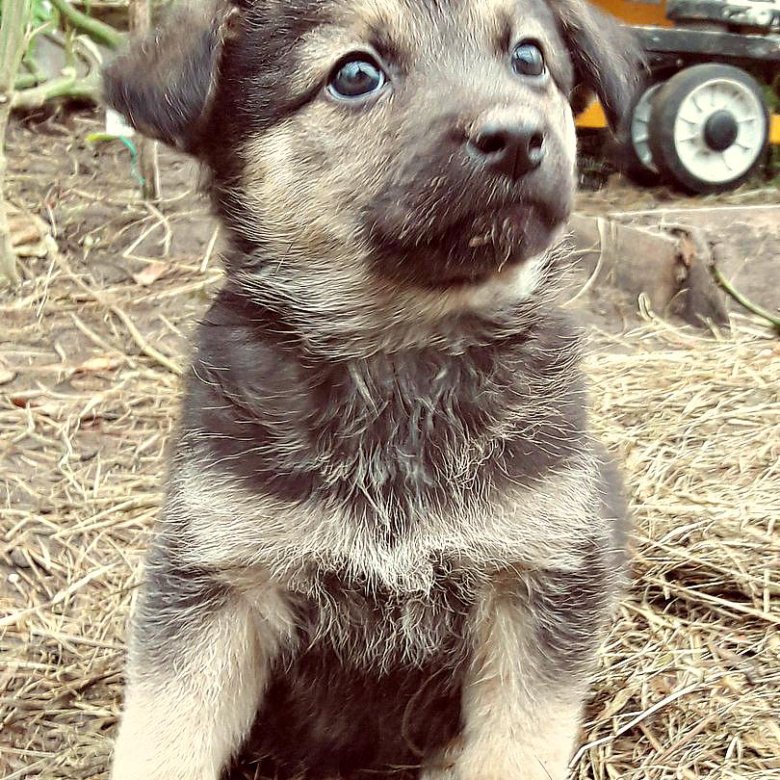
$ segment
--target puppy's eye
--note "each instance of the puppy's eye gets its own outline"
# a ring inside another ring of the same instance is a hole
[[[516,46],[512,54],[512,67],[516,74],[528,76],[541,76],[545,70],[545,65],[544,56],[539,46],[531,41],[523,41]]]
[[[383,70],[376,62],[366,55],[358,55],[344,60],[336,67],[328,83],[328,91],[335,97],[341,99],[355,99],[365,97],[379,90],[385,85],[387,78]]]

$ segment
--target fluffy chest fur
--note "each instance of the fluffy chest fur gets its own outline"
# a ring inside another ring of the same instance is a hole
[[[260,494],[288,501],[341,501],[388,539],[399,536],[424,513],[514,484],[530,484],[587,449],[581,380],[576,365],[579,342],[567,322],[559,317],[491,342],[475,342],[456,351],[439,348],[419,348],[340,361],[319,360],[281,332],[268,312],[238,307],[234,299],[219,299],[202,327],[199,351],[185,405],[185,433],[204,456]]]
[[[168,515],[186,526],[182,533],[209,565],[262,567],[278,580],[302,592],[317,593],[322,572],[402,594],[430,594],[435,588],[437,567],[483,572],[541,561],[564,569],[575,565],[583,540],[599,533],[593,519],[594,469],[591,445],[585,433],[581,386],[575,363],[578,340],[556,315],[538,327],[454,352],[425,348],[352,360],[320,362],[294,342],[265,313],[219,298],[202,327],[199,352],[188,389],[178,463],[174,468]]]

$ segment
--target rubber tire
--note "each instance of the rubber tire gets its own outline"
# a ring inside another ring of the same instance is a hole
[[[662,181],[662,174],[647,167],[638,156],[636,152],[630,136],[630,120],[626,139],[617,144],[616,157],[620,170],[625,176],[638,185],[650,187],[659,185]],[[633,114],[637,105],[644,94],[660,82],[651,82],[638,92],[633,101],[628,115],[633,119]]]
[[[769,128],[768,110],[759,84],[742,69],[727,65],[712,63],[690,66],[672,76],[658,92],[653,101],[650,120],[650,132],[648,140],[654,163],[665,178],[688,192],[699,194],[722,192],[736,188],[750,177],[761,162],[768,144]],[[763,141],[754,161],[746,171],[734,179],[715,183],[703,180],[691,173],[685,166],[678,155],[674,141],[674,126],[681,105],[691,92],[706,82],[717,79],[727,79],[740,82],[754,94],[763,108],[764,124]]]

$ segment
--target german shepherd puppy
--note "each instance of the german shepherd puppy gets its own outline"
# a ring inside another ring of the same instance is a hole
[[[580,0],[207,0],[175,11],[161,31],[129,48],[105,72],[106,100],[141,131],[197,156],[207,169],[214,206],[227,232],[226,280],[198,331],[163,513],[152,544],[130,643],[126,698],[113,765],[113,780],[218,780],[243,756],[260,773],[282,778],[421,778],[425,780],[562,780],[575,745],[595,652],[626,569],[624,512],[618,480],[588,433],[577,333],[557,305],[554,292],[565,253],[559,248],[576,182],[573,101],[594,90],[614,124],[631,98],[639,54],[625,31]]]

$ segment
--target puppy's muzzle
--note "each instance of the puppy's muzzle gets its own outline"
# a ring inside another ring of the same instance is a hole
[[[490,118],[475,124],[470,130],[467,146],[468,154],[474,162],[485,167],[495,174],[517,180],[540,166],[545,156],[544,135],[540,124],[532,121],[513,122],[506,118]]]

